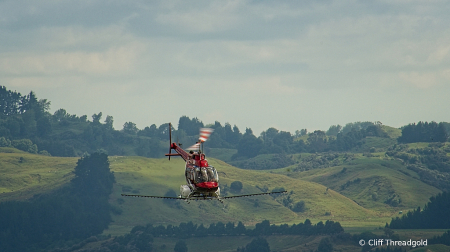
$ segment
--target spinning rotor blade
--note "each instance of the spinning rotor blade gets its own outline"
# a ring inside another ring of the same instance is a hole
[[[199,141],[201,142],[205,142],[213,132],[215,130],[211,128],[201,128],[200,131]]]
[[[121,194],[121,196],[136,197],[154,198],[169,199],[184,199],[186,198],[173,197],[157,196],[140,195],[135,195]]]
[[[217,198],[217,197],[194,196],[189,198],[177,197],[154,196],[144,195],[135,195],[121,194],[121,196],[135,197],[154,198],[167,199],[186,200],[207,200],[220,199],[218,200],[224,199],[228,199],[246,197],[264,195],[276,194],[281,193],[285,193],[288,191],[281,191],[279,192],[260,193],[254,194],[241,195],[233,196],[221,197]]]
[[[266,195],[282,193],[286,193],[288,191],[281,191],[279,192],[260,193],[252,194],[243,195],[231,196],[223,197],[220,199],[229,199],[233,198],[248,197],[253,196]]]
[[[197,143],[187,148],[187,150],[199,150],[200,148],[200,143]]]
[[[136,197],[153,198],[167,199],[184,200],[210,200],[214,199],[210,197],[194,197],[188,198],[178,197],[174,197],[158,196],[140,195],[133,195],[121,194],[121,196]]]

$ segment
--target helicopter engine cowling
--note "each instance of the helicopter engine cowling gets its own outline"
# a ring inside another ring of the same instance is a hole
[[[180,188],[180,194],[182,198],[186,198],[190,195],[191,191],[191,190],[188,185],[181,185]]]

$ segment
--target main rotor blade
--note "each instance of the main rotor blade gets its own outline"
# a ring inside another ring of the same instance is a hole
[[[189,198],[177,197],[156,196],[142,195],[133,195],[121,194],[121,196],[136,197],[154,198],[165,199],[185,200],[207,200],[218,199],[215,197],[211,197],[197,196],[193,196]]]
[[[266,195],[282,193],[286,193],[288,191],[281,191],[279,192],[275,192],[261,193],[251,194],[243,195],[229,196],[223,197],[220,199],[229,199],[233,198],[248,197],[253,196]]]
[[[137,195],[121,194],[121,196],[134,197],[154,198],[167,199],[187,200],[208,200],[217,199],[216,197],[212,197],[208,196],[207,197],[201,196],[194,196],[189,198],[175,197],[158,196],[142,195]],[[279,192],[258,193],[254,194],[239,195],[233,196],[219,197],[219,199],[228,199],[244,197],[256,196],[265,195],[277,194],[281,193],[285,193],[288,191],[281,191]]]
[[[157,196],[141,195],[135,195],[121,194],[121,196],[134,197],[139,197],[154,198],[169,199],[185,199],[187,198],[173,197]]]

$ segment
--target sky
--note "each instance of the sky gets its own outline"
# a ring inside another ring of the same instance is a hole
[[[450,14],[450,1],[414,0],[358,1],[354,0],[284,1],[255,0],[251,1],[201,0],[194,1],[94,0],[65,1],[61,0],[0,0],[0,84],[23,95],[33,90],[39,99],[48,99],[51,103],[50,113],[64,107],[69,114],[90,116],[98,113],[113,116],[115,129],[122,129],[124,122],[133,122],[141,129],[152,124],[177,123],[181,116],[195,117],[207,124],[217,121],[237,125],[242,132],[250,127],[257,136],[262,131],[272,127],[293,133],[298,129],[326,130],[332,125],[361,121],[379,121],[386,125],[397,127],[420,121],[450,121]]]

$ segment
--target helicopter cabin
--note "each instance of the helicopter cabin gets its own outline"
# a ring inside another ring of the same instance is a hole
[[[219,179],[216,169],[212,166],[210,166],[205,158],[204,154],[193,153],[190,160],[186,164],[186,179],[189,185],[192,187],[208,189],[213,189],[218,187],[218,183]]]

